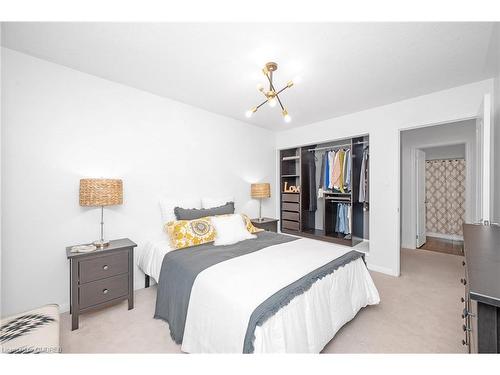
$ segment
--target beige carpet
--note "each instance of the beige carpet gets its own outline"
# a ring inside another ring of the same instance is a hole
[[[396,278],[373,272],[372,276],[381,296],[381,304],[362,309],[355,318],[341,329],[330,343],[323,350],[327,353],[465,353],[465,348],[460,344],[463,337],[461,314],[462,305],[459,300],[463,293],[463,287],[458,281],[463,276],[462,257],[452,255],[420,250],[402,250],[401,259],[401,277]],[[155,287],[135,291],[135,308],[129,311],[125,302],[103,310],[82,315],[80,319],[80,329],[75,331],[70,331],[70,317],[67,312],[61,316],[61,339],[63,353],[180,353],[180,347],[171,340],[166,323],[153,319],[156,291]]]

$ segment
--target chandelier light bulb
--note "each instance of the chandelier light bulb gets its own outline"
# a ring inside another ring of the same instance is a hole
[[[286,109],[285,108],[282,112],[283,118],[284,116],[284,121],[287,123],[291,122],[291,117],[288,113]]]
[[[275,107],[277,105],[277,101],[276,98],[273,97],[273,98],[268,99],[268,103],[270,107]]]
[[[258,83],[260,84],[257,84],[257,88],[259,91],[263,91],[263,89],[264,89],[262,84]]]
[[[249,110],[245,112],[245,116],[248,118],[250,118],[253,114],[254,113],[257,111],[257,107],[254,107]]]

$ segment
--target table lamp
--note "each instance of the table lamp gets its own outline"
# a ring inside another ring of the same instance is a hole
[[[262,204],[262,199],[265,198],[269,198],[271,195],[270,188],[270,184],[268,183],[253,183],[255,184],[251,184],[251,197],[255,199],[259,199],[260,202],[259,207],[259,218],[258,220],[262,222],[263,220],[261,212]]]
[[[81,179],[80,183],[79,200],[80,206],[90,206],[101,207],[101,234],[100,239],[93,242],[96,247],[102,248],[109,245],[109,241],[104,239],[103,230],[104,221],[103,220],[103,212],[104,206],[119,205],[123,203],[123,185],[121,179]]]

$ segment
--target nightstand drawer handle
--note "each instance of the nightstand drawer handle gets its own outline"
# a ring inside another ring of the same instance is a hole
[[[107,294],[108,293],[108,289],[103,289],[102,293],[103,291],[103,294]]]
[[[104,269],[102,270],[108,270],[109,266],[108,268],[108,265],[104,265],[102,268]]]

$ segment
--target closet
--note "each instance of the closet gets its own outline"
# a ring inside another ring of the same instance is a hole
[[[307,237],[353,246],[368,238],[369,198],[369,135],[356,137],[280,150],[280,179],[281,185],[280,194],[281,232]]]

